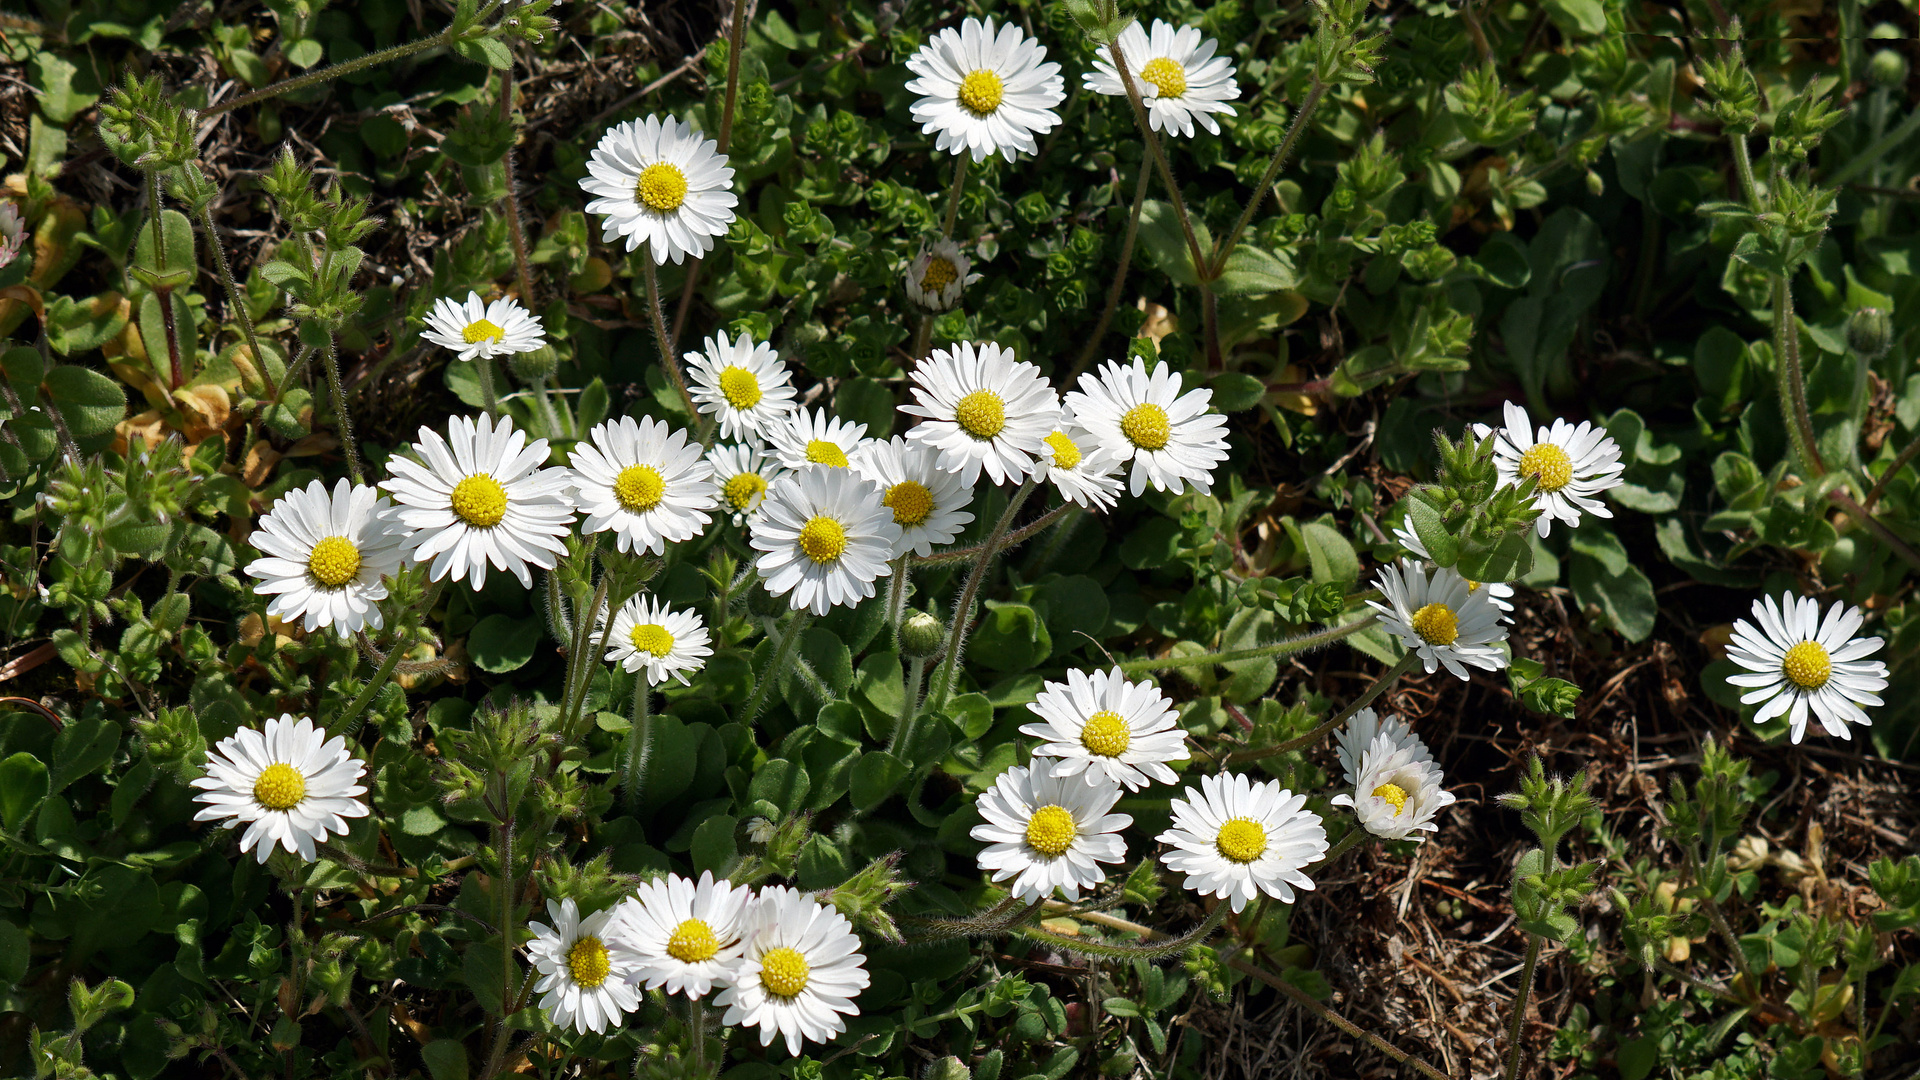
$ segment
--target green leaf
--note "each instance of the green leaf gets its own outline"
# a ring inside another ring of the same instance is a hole
[[[854,769],[850,787],[850,798],[855,809],[864,812],[872,809],[892,794],[909,773],[909,768],[904,762],[884,751],[874,751],[864,755]]]
[[[1302,541],[1312,567],[1313,580],[1320,583],[1356,581],[1360,575],[1359,560],[1350,542],[1336,528],[1321,522],[1307,522],[1299,526]]]
[[[66,421],[70,432],[78,440],[111,433],[126,414],[126,397],[121,385],[109,376],[82,366],[62,365],[47,372],[43,385]]]
[[[538,617],[515,618],[498,613],[486,616],[469,631],[468,650],[478,667],[490,673],[501,674],[519,669],[533,658],[545,633],[544,621]]]
[[[782,816],[791,814],[801,807],[810,786],[808,772],[800,763],[783,759],[770,759],[754,773],[749,789],[749,800],[763,800],[779,808]]]
[[[1597,605],[1614,629],[1633,642],[1645,640],[1652,632],[1657,612],[1657,603],[1650,580],[1638,567],[1632,564],[1624,547],[1611,531],[1595,522],[1573,532],[1570,577],[1576,601],[1583,606],[1590,604]]]
[[[1265,384],[1256,377],[1240,372],[1225,372],[1211,379],[1208,385],[1212,392],[1212,405],[1222,413],[1234,413],[1253,408],[1265,393]]]
[[[1460,545],[1457,535],[1447,527],[1441,513],[1419,497],[1408,499],[1408,522],[1427,551],[1428,558],[1438,566],[1451,567],[1459,561]]]
[[[121,733],[119,725],[101,717],[82,716],[69,721],[55,738],[52,752],[53,762],[50,774],[50,794],[57,794],[72,783],[105,767],[118,745]]]
[[[1607,28],[1606,10],[1602,0],[1544,0],[1542,7],[1551,20],[1565,32],[1589,35],[1603,34]],[[1636,1076],[1627,1080],[1639,1080]]]
[[[11,987],[23,980],[30,965],[30,941],[25,931],[6,919],[0,919],[0,987]]]
[[[29,88],[39,97],[41,112],[53,123],[64,126],[99,99],[99,94],[74,89],[75,77],[81,70],[53,50],[34,52],[32,61],[36,76]]]
[[[951,698],[946,707],[946,715],[967,740],[974,741],[982,737],[991,729],[993,717],[993,705],[983,693],[970,693]]]
[[[1223,296],[1262,294],[1294,288],[1300,282],[1290,258],[1282,254],[1276,254],[1245,244],[1240,244],[1229,253],[1220,277],[1214,281],[1214,291]]]
[[[420,1055],[432,1080],[467,1080],[470,1074],[467,1053],[463,1043],[456,1039],[443,1038],[434,1040],[420,1047]]]
[[[22,751],[14,754],[0,762],[0,825],[10,832],[18,832],[50,790],[48,769],[40,760],[30,753]]]
[[[164,210],[161,216],[161,238],[164,242],[164,257],[156,253],[154,229],[150,218],[142,222],[135,239],[134,268],[152,276],[154,282],[168,288],[179,288],[190,284],[197,273],[196,239],[190,220],[183,214],[174,210]]]
[[[1006,672],[1023,671],[1035,666],[1049,656],[1053,647],[1051,635],[1045,623],[1030,605],[988,600],[988,610],[975,632],[967,654],[968,659],[992,670]]]
[[[5,377],[17,395],[31,396],[44,377],[46,369],[38,350],[31,346],[14,346],[0,353],[0,370],[4,370]]]
[[[1179,523],[1167,518],[1156,517],[1139,524],[1121,544],[1119,553],[1122,562],[1130,569],[1152,569],[1166,565],[1178,557],[1182,532]]]
[[[578,429],[584,431],[608,419],[611,409],[609,392],[602,379],[596,376],[579,394],[575,407]]]
[[[1137,235],[1139,243],[1149,262],[1179,285],[1196,288],[1199,280],[1191,261],[1190,251],[1173,205],[1162,201],[1149,199],[1143,203]]]
[[[695,873],[710,870],[717,876],[724,876],[732,867],[737,858],[736,819],[731,815],[719,814],[707,818],[695,829],[690,849],[690,855]]]
[[[1489,582],[1508,582],[1522,579],[1531,571],[1533,563],[1533,550],[1526,533],[1505,535],[1493,548],[1463,550],[1456,570],[1470,581]]]
[[[58,353],[65,355],[96,349],[122,332],[129,320],[121,308],[121,299],[118,294],[109,292],[83,302],[64,296],[53,296],[47,307],[48,324],[47,329],[48,344]]]
[[[462,57],[485,65],[497,70],[510,70],[514,64],[511,53],[503,43],[490,37],[459,41],[455,44],[454,51]]]
[[[1089,644],[1088,636],[1097,641],[1103,636],[1110,611],[1110,602],[1105,591],[1095,579],[1082,575],[1069,575],[1044,582],[1035,589],[1032,604],[1043,616],[1053,640],[1053,654],[1057,656]]]
[[[1532,272],[1525,247],[1509,232],[1498,232],[1487,238],[1472,262],[1490,282],[1503,288],[1516,290],[1526,287]]]
[[[864,376],[843,380],[834,393],[834,412],[841,419],[867,425],[866,438],[887,439],[892,435],[897,410],[893,392],[878,381]]]
[[[311,67],[324,58],[324,48],[320,42],[311,38],[304,38],[283,44],[283,52],[290,64],[303,70]],[[441,1080],[436,1074],[435,1080]]]

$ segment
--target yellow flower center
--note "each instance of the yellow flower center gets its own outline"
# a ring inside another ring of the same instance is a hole
[[[671,651],[675,638],[660,624],[641,624],[635,626],[630,635],[630,642],[637,651],[650,654],[656,657],[664,657]]]
[[[1831,676],[1832,665],[1829,653],[1816,641],[1803,641],[1787,651],[1782,663],[1783,674],[1794,684],[1804,690],[1817,690],[1826,684]]]
[[[1077,445],[1063,432],[1055,431],[1043,440],[1053,453],[1053,463],[1056,468],[1071,470],[1077,467],[1084,456]]]
[[[568,968],[574,982],[581,987],[591,989],[600,987],[606,980],[610,972],[609,952],[599,938],[585,935],[577,940],[568,952]]]
[[[1095,713],[1085,721],[1081,735],[1082,746],[1095,756],[1116,757],[1124,753],[1130,746],[1131,736],[1130,728],[1125,719],[1115,712],[1103,710]]]
[[[921,289],[928,291],[939,291],[957,280],[959,275],[956,265],[948,259],[937,257],[930,257],[922,274]]]
[[[1394,807],[1396,818],[1404,811],[1409,794],[1402,788],[1396,784],[1389,782],[1379,786],[1372,792],[1373,796],[1384,799]]]
[[[1482,583],[1469,579],[1465,579],[1470,593],[1476,592],[1482,587]]]
[[[688,919],[679,924],[667,942],[666,951],[671,957],[684,963],[698,963],[712,959],[719,950],[719,943],[712,929],[704,920]]]
[[[1457,617],[1447,605],[1439,603],[1430,603],[1415,612],[1411,621],[1412,628],[1421,639],[1429,644],[1442,646],[1451,645],[1458,637]]]
[[[721,371],[718,378],[718,386],[727,403],[735,409],[750,409],[762,400],[763,392],[756,377],[752,372],[738,366],[730,365]]]
[[[1077,827],[1070,812],[1058,805],[1048,805],[1037,809],[1030,818],[1025,834],[1026,844],[1035,851],[1047,857],[1056,857],[1066,852],[1077,835]]]
[[[262,806],[270,810],[285,811],[297,806],[306,796],[306,781],[302,774],[291,765],[275,762],[262,771],[254,784],[254,799]]]
[[[613,487],[615,497],[622,507],[632,512],[644,512],[652,510],[661,502],[665,491],[664,479],[656,468],[646,465],[633,465],[625,468],[616,477]]]
[[[1121,432],[1137,448],[1153,451],[1163,449],[1170,440],[1170,423],[1164,408],[1148,402],[1133,407],[1124,414],[1120,422]]]
[[[977,116],[986,116],[995,112],[1003,100],[1004,86],[999,76],[991,70],[979,69],[968,74],[960,83],[957,94],[960,103]]]
[[[361,555],[354,543],[343,536],[329,536],[316,543],[310,552],[308,569],[311,576],[322,585],[329,588],[338,588],[355,579],[361,564]]]
[[[1154,86],[1161,98],[1178,98],[1184,95],[1187,87],[1185,72],[1180,64],[1166,57],[1158,57],[1146,63],[1140,71],[1140,78]]]
[[[723,487],[723,494],[731,507],[738,512],[745,512],[767,489],[768,485],[765,479],[757,473],[744,472],[736,475],[727,481]]]
[[[1536,477],[1538,490],[1549,492],[1556,492],[1567,486],[1573,479],[1572,463],[1566,452],[1558,446],[1547,443],[1537,443],[1522,454],[1519,464],[1519,475]]]
[[[804,553],[817,565],[837,561],[846,550],[847,540],[844,528],[838,521],[826,516],[816,516],[807,521],[800,530],[798,542]]]
[[[767,951],[761,958],[761,985],[770,995],[785,999],[792,999],[801,993],[808,984],[810,966],[804,956],[796,950],[786,947],[780,947]]]
[[[668,213],[678,209],[684,201],[688,190],[688,182],[685,175],[678,167],[668,163],[660,162],[647,167],[641,172],[636,185],[636,197],[639,203],[659,213]]]
[[[467,325],[462,332],[463,339],[469,344],[477,344],[483,342],[498,342],[504,339],[504,330],[496,324],[483,318]]]
[[[1223,824],[1216,838],[1216,848],[1222,856],[1236,863],[1249,863],[1260,857],[1268,849],[1268,840],[1265,830],[1257,823],[1247,818],[1235,818]]]
[[[848,460],[843,449],[835,443],[822,439],[815,439],[808,442],[805,456],[808,463],[821,464],[833,467],[847,467]]]
[[[979,440],[991,439],[1003,430],[1006,424],[1003,398],[991,391],[979,390],[963,396],[956,405],[955,418],[960,427],[970,435]]]
[[[929,489],[918,482],[909,480],[892,485],[883,496],[883,505],[892,509],[895,523],[905,527],[916,526],[926,522],[934,507],[933,497]]]
[[[507,495],[503,486],[494,478],[485,474],[473,474],[460,481],[451,493],[451,505],[454,512],[461,520],[471,526],[484,528],[496,525],[503,519],[507,508]]]

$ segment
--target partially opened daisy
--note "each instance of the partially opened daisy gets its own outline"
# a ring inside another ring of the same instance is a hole
[[[777,462],[756,447],[748,445],[719,444],[708,451],[707,458],[714,469],[713,480],[720,494],[721,512],[730,513],[734,525],[740,525],[759,510],[771,483],[787,472]]]
[[[1514,609],[1512,599],[1515,594],[1514,586],[1510,583],[1481,583],[1467,579],[1470,590],[1486,589],[1491,602],[1504,613],[1511,613]],[[1431,557],[1427,549],[1414,530],[1410,522],[1404,522],[1393,530],[1393,536],[1406,551],[1431,564]]]
[[[864,445],[852,460],[852,471],[880,487],[882,502],[903,532],[894,556],[910,550],[922,557],[930,556],[934,547],[950,544],[975,517],[967,510],[974,493],[959,475],[937,468],[937,452],[897,436],[888,441],[874,440]]]
[[[763,437],[768,427],[797,408],[790,371],[767,342],[757,343],[744,334],[732,339],[722,330],[706,340],[702,352],[689,352],[683,355],[691,373],[690,393],[699,411],[717,418],[721,438],[746,440]]]
[[[639,595],[631,599],[614,615],[608,649],[608,660],[619,664],[628,672],[645,672],[648,685],[658,685],[670,677],[688,685],[687,675],[702,668],[711,652],[709,633],[702,618],[694,612],[672,610],[664,601],[649,595]]]
[[[574,899],[546,902],[552,925],[530,920],[528,926],[535,935],[526,945],[528,957],[541,977],[533,990],[543,995],[539,1002],[555,1026],[598,1033],[620,1025],[622,1016],[637,1009],[640,1000],[634,982],[640,958],[612,921],[618,908],[609,908],[581,919]]]
[[[1382,719],[1371,707],[1363,707],[1355,713],[1335,736],[1337,755],[1347,786],[1357,785],[1362,759],[1376,736],[1384,734],[1398,747],[1412,748],[1415,761],[1432,761],[1432,755],[1423,740],[1413,733],[1407,722],[1391,714]]]
[[[1576,426],[1558,418],[1550,425],[1540,425],[1536,431],[1523,407],[1508,401],[1504,406],[1505,425],[1499,429],[1494,446],[1496,468],[1502,485],[1517,485],[1526,477],[1537,478],[1535,505],[1544,511],[1535,523],[1538,536],[1548,536],[1554,519],[1577,527],[1583,511],[1608,519],[1613,513],[1596,496],[1622,483],[1621,450],[1602,428],[1585,421]],[[1473,430],[1481,439],[1496,430],[1478,423]]]
[[[1044,448],[1038,461],[1045,480],[1055,486],[1064,500],[1092,509],[1104,511],[1113,507],[1123,487],[1119,476],[1123,465],[1107,448],[1102,446],[1063,409],[1061,424],[1043,440]]]
[[[1416,738],[1404,743],[1385,731],[1376,734],[1361,758],[1352,793],[1338,794],[1331,803],[1352,807],[1361,825],[1374,835],[1391,840],[1424,839],[1414,834],[1438,831],[1433,819],[1437,812],[1455,801],[1455,797],[1442,787],[1443,775],[1422,741]]]
[[[762,1046],[770,1045],[777,1033],[784,1038],[789,1054],[799,1054],[804,1041],[826,1042],[845,1029],[844,1015],[859,1015],[853,999],[870,984],[858,938],[844,915],[786,887],[775,886],[763,889],[748,912],[743,953],[733,969],[728,986],[715,998],[715,1005],[726,1007],[721,1024],[758,1027]]]
[[[1835,601],[1822,621],[1817,599],[1783,594],[1777,604],[1770,596],[1756,600],[1752,608],[1753,622],[1743,619],[1736,622],[1727,655],[1746,672],[1727,677],[1729,683],[1747,689],[1740,700],[1745,704],[1762,704],[1753,720],[1760,724],[1785,713],[1794,744],[1803,739],[1810,710],[1829,734],[1851,740],[1850,723],[1870,727],[1871,721],[1862,706],[1884,704],[1878,693],[1889,685],[1887,666],[1882,661],[1865,659],[1884,646],[1880,637],[1855,637],[1866,618],[1859,608]]]
[[[1111,780],[1134,792],[1155,781],[1170,783],[1178,779],[1167,763],[1191,757],[1171,702],[1151,682],[1129,682],[1118,666],[1108,671],[1085,672],[1069,668],[1066,683],[1047,682],[1028,708],[1045,722],[1023,725],[1020,731],[1046,741],[1033,751],[1034,759],[1052,758],[1050,776],[1059,777],[1081,776],[1089,786]]]
[[[25,222],[12,200],[0,200],[0,269],[4,269],[16,259],[25,246]]]
[[[697,882],[674,874],[639,885],[634,896],[622,901],[617,910],[618,935],[638,957],[631,976],[647,990],[662,989],[700,999],[717,983],[724,984],[745,946],[741,936],[753,892],[749,886],[734,887],[728,879],[717,880],[706,870]]]
[[[901,406],[901,412],[926,418],[907,433],[910,440],[936,451],[940,468],[959,474],[966,486],[974,485],[983,470],[994,484],[1023,481],[1032,471],[1045,439],[1057,424],[1060,408],[1058,396],[1035,365],[1015,360],[1013,352],[992,343],[957,343],[949,351],[936,349],[911,372],[913,403]]]
[[[852,456],[863,443],[867,425],[829,416],[823,409],[797,409],[771,423],[763,433],[772,445],[773,452],[784,467],[797,470],[811,464],[837,468],[848,468]]]
[[[908,267],[905,277],[905,288],[910,301],[928,311],[938,313],[950,310],[957,304],[965,287],[979,280],[980,275],[970,273],[971,262],[951,239],[943,239],[924,250]]]
[[[1035,134],[1047,134],[1061,119],[1052,110],[1066,97],[1058,63],[1045,62],[1046,49],[1010,22],[997,27],[991,17],[984,22],[969,16],[958,29],[941,29],[907,61],[907,67],[916,77],[904,89],[921,96],[910,112],[925,134],[935,135],[937,150],[958,154],[969,151],[977,163],[998,151],[1011,163],[1018,152],[1037,153]]]
[[[790,606],[824,616],[834,605],[853,605],[875,594],[874,580],[891,572],[890,562],[903,536],[877,485],[844,469],[809,466],[779,480],[770,488],[766,502],[752,524],[750,546],[761,552],[755,564],[771,595],[789,597]]]
[[[630,252],[646,244],[655,264],[682,261],[685,256],[703,257],[713,246],[713,238],[726,234],[734,218],[737,198],[731,189],[734,173],[714,141],[700,136],[691,126],[671,117],[652,116],[614,126],[603,135],[587,163],[589,176],[581,181],[582,190],[597,197],[587,204],[586,211],[603,217],[603,241],[623,237]]]
[[[1065,395],[1065,405],[1097,442],[1121,462],[1133,461],[1128,488],[1136,497],[1150,485],[1177,495],[1189,484],[1202,493],[1210,492],[1213,471],[1227,457],[1225,416],[1209,412],[1212,391],[1203,388],[1182,394],[1180,378],[1162,361],[1149,373],[1144,362],[1137,358],[1128,367],[1107,360],[1096,373],[1089,372],[1080,378],[1077,391]]]
[[[384,623],[377,602],[389,594],[384,578],[399,571],[407,533],[393,517],[391,504],[370,486],[354,486],[341,478],[330,495],[320,479],[285,493],[259,521],[249,540],[264,556],[249,563],[244,572],[260,581],[254,593],[271,597],[266,613],[288,621],[300,621],[307,632],[331,626],[341,637],[368,627],[380,628]]]
[[[1245,774],[1202,775],[1199,788],[1189,787],[1171,802],[1172,827],[1157,840],[1172,847],[1160,859],[1171,870],[1185,875],[1184,888],[1229,901],[1236,914],[1261,892],[1288,904],[1295,901],[1294,889],[1312,890],[1315,886],[1303,869],[1321,859],[1329,846],[1320,816],[1304,808],[1306,796],[1283,789],[1277,780],[1254,784]]]
[[[316,844],[348,831],[347,818],[367,817],[371,810],[360,798],[367,790],[359,781],[365,772],[364,762],[348,754],[344,737],[329,738],[311,719],[284,714],[266,722],[264,732],[243,727],[208,751],[205,774],[189,782],[198,792],[193,801],[206,805],[195,814],[194,821],[220,821],[226,829],[246,824],[239,847],[242,853],[254,850],[257,862],[264,863],[276,844],[309,863],[316,859]]]
[[[710,511],[718,504],[718,492],[712,480],[713,468],[698,442],[689,442],[686,431],[672,430],[665,422],[650,418],[637,421],[630,416],[593,426],[587,440],[576,445],[569,459],[573,475],[572,500],[584,515],[583,535],[614,530],[619,551],[661,555],[667,546],[699,535],[711,521]]]
[[[1404,558],[1396,565],[1383,566],[1375,580],[1386,602],[1367,601],[1379,613],[1382,624],[1420,658],[1427,674],[1442,666],[1462,680],[1468,680],[1467,665],[1491,671],[1506,667],[1510,659],[1497,645],[1507,636],[1488,591],[1471,589],[1465,579],[1451,568],[1435,568],[1430,576],[1420,563]]]
[[[568,492],[575,480],[566,468],[543,468],[549,452],[545,438],[531,442],[504,416],[496,423],[484,414],[477,422],[461,415],[451,418],[447,438],[423,426],[412,449],[421,461],[396,455],[388,461],[389,477],[382,485],[395,496],[400,523],[414,530],[407,556],[416,563],[428,563],[431,580],[466,578],[476,590],[484,586],[488,565],[513,573],[526,588],[533,586],[529,566],[550,570],[563,553],[575,512]]]
[[[1082,890],[1093,890],[1106,876],[1099,863],[1124,863],[1127,849],[1119,832],[1132,824],[1131,816],[1110,812],[1122,793],[1118,784],[1104,778],[1090,785],[1075,777],[1054,777],[1043,771],[1014,766],[1001,774],[975,804],[985,823],[971,829],[970,836],[990,845],[978,855],[978,866],[991,872],[994,882],[1012,881],[1007,889],[1016,897],[1032,902],[1053,897],[1057,888],[1070,900],[1078,900]]]
[[[477,292],[471,292],[464,303],[441,297],[427,318],[427,329],[423,335],[427,340],[455,351],[460,359],[467,361],[531,352],[544,345],[544,332],[539,317],[531,314],[514,298],[501,298],[489,304],[483,302]]]
[[[1157,18],[1147,32],[1138,21],[1130,23],[1116,40],[1155,131],[1174,132],[1191,138],[1196,120],[1212,135],[1220,132],[1213,114],[1233,115],[1234,109],[1225,103],[1240,97],[1233,65],[1225,56],[1216,56],[1217,42],[1203,36],[1198,27],[1175,27]],[[1085,88],[1104,95],[1126,97],[1126,88],[1106,53],[1095,54],[1094,69],[1084,75]]]

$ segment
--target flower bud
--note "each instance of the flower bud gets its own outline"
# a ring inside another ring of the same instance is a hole
[[[1897,87],[1905,83],[1908,72],[1908,62],[1898,51],[1891,49],[1884,49],[1874,52],[1869,61],[1867,71],[1869,81],[1875,86],[1890,88]]]
[[[1858,354],[1870,360],[1877,359],[1889,350],[1892,340],[1892,326],[1888,313],[1877,308],[1866,307],[1858,310],[1851,316],[1846,327],[1846,337],[1849,347]]]
[[[899,632],[899,643],[902,654],[910,658],[924,658],[932,656],[942,648],[946,634],[946,628],[941,620],[924,612],[912,612],[901,624]]]
[[[558,354],[551,345],[542,345],[539,349],[510,356],[508,366],[514,377],[523,384],[531,386],[542,382],[554,373],[559,364]]]

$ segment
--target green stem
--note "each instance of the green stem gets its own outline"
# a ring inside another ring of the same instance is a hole
[[[287,93],[437,47],[450,46],[461,40],[492,36],[491,28],[478,28],[477,24],[485,20],[499,5],[500,0],[494,0],[476,15],[475,24],[465,33],[456,33],[454,25],[436,36],[395,46],[282,81],[200,111],[198,115],[204,118],[216,116]]]
[[[1068,503],[1054,508],[1033,523],[1011,532],[1002,539],[1001,550],[1010,549],[1058,522],[1078,508],[1076,504]],[[915,563],[920,566],[947,565],[975,560],[986,549],[983,544],[957,549],[953,549],[923,558],[916,558]]]
[[[266,363],[256,337],[255,328],[242,298],[223,245],[218,237],[211,201],[202,206],[202,215],[208,244],[215,254],[216,264],[227,298],[229,307],[240,324],[251,362],[260,375],[265,392],[277,399],[277,389],[266,368]]]
[[[330,730],[349,731],[381,688],[388,682],[406,650],[402,630],[396,624],[394,637],[384,659],[361,692],[329,725]],[[435,605],[445,585],[445,578],[429,585],[419,610],[417,623],[423,624]]]
[[[636,676],[626,759],[624,794],[627,808],[631,813],[639,810],[644,776],[652,751],[652,720],[650,708],[651,689],[644,668]]]
[[[1889,152],[1920,130],[1920,109],[1907,115],[1894,129],[1872,143],[1859,153],[1850,158],[1847,163],[1823,181],[1826,185],[1836,187],[1846,183],[1870,168]]]
[[[360,459],[340,375],[336,341],[333,333],[329,329],[327,344],[323,352],[323,365],[335,414],[339,435],[352,480],[357,485],[364,482]]]
[[[1764,209],[1755,178],[1751,157],[1744,132],[1729,132],[1729,142],[1743,199],[1750,210],[1757,214]]]
[[[1235,224],[1215,251],[1211,271],[1216,277],[1224,268],[1225,261],[1252,220],[1325,95],[1328,86],[1316,78],[1311,85],[1307,97],[1291,123],[1280,147],[1276,150],[1250,200]]]
[[[1368,705],[1395,681],[1420,663],[1417,653],[1409,651],[1384,673],[1358,698],[1334,717],[1304,735],[1277,745],[1238,753],[1229,758],[1229,763],[1238,763],[1270,757],[1317,744],[1329,733],[1339,728],[1361,709]]]
[[[1690,844],[1682,844],[1682,849],[1692,880],[1699,888],[1699,893],[1712,924],[1728,946],[1735,966],[1744,981],[1744,992],[1757,998],[1760,989],[1737,934],[1733,930],[1704,876],[1701,865]]]
[[[1359,845],[1370,833],[1356,820],[1352,824],[1347,833],[1338,843],[1329,850],[1315,866],[1317,874],[1323,872],[1329,868],[1348,852]]]
[[[1777,274],[1774,279],[1774,324],[1776,373],[1784,420],[1788,428],[1795,454],[1803,468],[1811,471],[1810,479],[1817,480],[1828,471],[1819,454],[1811,424],[1800,357],[1789,277]]]
[[[966,918],[952,919],[907,915],[900,916],[900,921],[920,931],[910,941],[914,943],[957,937],[985,936],[1002,933],[1025,922],[1051,901],[1044,900],[1028,902],[1013,895],[988,910]]]
[[[574,736],[572,728],[577,713],[583,711],[586,692],[590,686],[593,665],[601,662],[610,639],[613,620],[610,615],[602,621],[601,613],[606,604],[612,584],[612,573],[602,573],[587,610],[576,614],[574,640],[570,646],[567,669],[563,681],[563,698],[560,714],[561,729],[571,740]],[[595,629],[601,630],[602,637],[597,649],[590,648]]]
[[[963,150],[956,155],[954,174],[950,187],[947,206],[942,225],[942,239],[950,239],[954,230],[965,183],[970,155],[967,151]]]
[[[489,416],[496,417],[500,414],[500,406],[495,384],[495,377],[491,358],[477,355],[473,361],[482,398],[482,407]]]
[[[796,652],[798,643],[812,617],[810,611],[798,608],[790,616],[786,630],[778,643],[772,663],[757,684],[745,707],[741,711],[737,718],[742,724],[750,727],[770,697]]]
[[[747,8],[751,0],[732,0],[732,10],[728,33],[728,72],[722,119],[716,143],[718,153],[724,155],[728,154],[735,115],[738,84]]]
[[[554,439],[565,437],[573,437],[575,433],[570,423],[563,426],[559,416],[553,406],[548,386],[549,378],[544,376],[529,384],[537,409],[540,414],[547,438]]]
[[[1135,194],[1131,207],[1119,259],[1102,312],[1093,331],[1067,377],[1066,382],[1070,384],[1089,366],[1103,341],[1119,302],[1129,270],[1143,206],[1153,172],[1144,159],[1139,165]]]
[[[902,619],[909,589],[913,552],[903,552],[893,563],[891,567],[885,618],[885,622],[890,638],[897,640],[897,632]]]
[[[1063,950],[1089,956],[1114,960],[1155,960],[1178,955],[1203,942],[1222,924],[1231,910],[1231,905],[1222,899],[1205,919],[1187,934],[1152,944],[1136,946],[1120,945],[1055,934],[1037,927],[1024,927],[1019,931],[1022,935],[1050,943]]]
[[[1920,436],[1916,438],[1902,449],[1889,466],[1875,482],[1864,498],[1862,506],[1869,513],[1879,499],[1894,476],[1906,468],[1920,452]]]
[[[666,328],[660,296],[656,266],[650,244],[643,246],[640,260],[643,265],[648,316],[653,329],[662,369],[667,375],[691,420],[697,425],[704,440],[707,418],[696,407],[685,383]]]
[[[706,1013],[704,1002],[699,998],[690,998],[688,1006],[689,1010],[689,1025],[691,1040],[691,1055],[694,1080],[707,1080],[706,1048]],[[746,0],[735,0],[736,7],[744,7]]]
[[[971,620],[972,608],[993,559],[1006,537],[1012,520],[1037,486],[1037,479],[1030,475],[1011,499],[982,545],[953,613],[948,643],[929,695],[929,707],[936,712],[945,705],[951,690]]]
[[[1351,623],[1261,646],[1206,654],[1125,661],[1119,665],[1122,671],[1130,674],[1184,668],[1210,666],[1259,658],[1284,656],[1312,650],[1345,638],[1377,622],[1377,616],[1367,615]]]
[[[1175,210],[1177,219],[1188,246],[1192,266],[1205,291],[1209,280],[1209,266],[1199,244],[1180,190],[1175,182],[1170,166],[1151,123],[1137,86],[1117,42],[1108,45],[1109,55],[1124,86],[1136,123]]]
[[[907,662],[907,672],[904,687],[905,692],[902,707],[887,748],[889,753],[909,747],[918,716],[917,704],[927,662],[925,657],[914,657]]]
[[[918,321],[913,342],[911,357],[916,365],[927,356],[930,350],[934,317],[930,314],[922,313]]]
[[[1505,1075],[1507,1080],[1515,1080],[1518,1071],[1522,1047],[1521,1036],[1526,1008],[1543,940],[1539,935],[1529,934],[1529,943],[1520,977],[1520,984],[1514,1005],[1512,1022],[1509,1031],[1509,1056]]]

